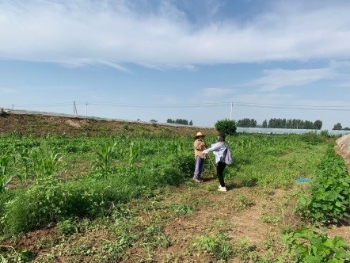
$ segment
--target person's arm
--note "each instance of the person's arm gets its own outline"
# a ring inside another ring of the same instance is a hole
[[[207,154],[208,153],[211,151],[215,151],[221,148],[222,146],[222,142],[218,142],[220,143],[216,143],[214,144],[209,148],[203,151],[203,153]]]

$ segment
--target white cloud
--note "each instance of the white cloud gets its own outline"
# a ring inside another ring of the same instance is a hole
[[[227,96],[232,95],[235,91],[234,89],[220,88],[206,88],[202,90],[202,92],[201,97],[208,98],[206,99],[211,99],[215,98],[218,99],[227,98]]]
[[[282,88],[287,87],[300,86],[308,84],[316,81],[333,78],[337,74],[330,68],[326,68],[322,69],[308,69],[290,70],[278,69],[272,70],[268,70],[264,71],[265,75],[262,77],[252,82],[252,84],[260,87],[260,91],[273,91]]]
[[[18,91],[12,88],[0,88],[0,94],[13,94],[18,93]]]
[[[350,60],[346,60],[340,61],[333,60],[330,62],[330,66],[333,68],[338,69],[336,68],[341,68],[345,69],[350,70]]]
[[[69,1],[18,0],[18,1],[0,1],[0,58],[33,61],[40,61],[70,64],[74,66],[102,63],[121,70],[126,70],[122,64],[126,62],[155,67],[174,67],[201,64],[256,62],[275,60],[342,59],[350,57],[350,17],[348,13],[350,2],[334,2],[322,1],[322,4],[310,5],[302,1],[283,1],[271,6],[269,10],[242,24],[236,23],[234,19],[226,17],[209,21],[202,26],[191,23],[187,15],[170,1],[160,1],[157,6],[152,6],[146,1],[73,0]],[[222,2],[218,2],[215,8],[207,11],[207,18],[217,14]]]
[[[325,108],[327,109],[340,111],[343,110],[349,111],[350,110],[350,106],[348,102],[343,100],[341,98],[337,100],[297,100],[293,103],[298,106],[299,105],[303,105],[312,109],[320,109]]]
[[[345,88],[350,88],[350,82],[342,82],[344,83],[340,83],[336,86],[338,87]]]

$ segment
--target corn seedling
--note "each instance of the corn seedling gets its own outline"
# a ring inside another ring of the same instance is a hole
[[[5,190],[7,185],[9,184],[13,177],[13,176],[9,174],[8,169],[9,165],[12,158],[11,154],[7,153],[3,154],[5,155],[0,156],[0,184],[1,182],[0,188],[0,192],[1,192]]]
[[[31,153],[30,155],[33,167],[34,172],[36,179],[38,179],[48,177],[54,174],[55,173],[62,158],[57,153],[51,152],[51,153],[46,151],[41,148],[34,148]]]
[[[100,149],[95,152],[96,154],[96,158],[94,162],[93,163],[92,168],[96,171],[101,172],[102,176],[107,177],[112,172],[115,167],[114,165],[114,161],[116,160],[116,149],[117,142],[115,142],[111,145],[107,143],[101,146]]]

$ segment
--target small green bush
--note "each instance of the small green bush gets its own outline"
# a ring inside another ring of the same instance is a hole
[[[347,261],[350,257],[349,246],[342,237],[334,237],[333,239],[329,238],[326,234],[316,232],[306,228],[302,228],[296,231],[285,235],[284,238],[287,245],[286,248],[289,254],[295,257],[296,262],[332,262],[336,263],[349,262]]]
[[[62,235],[69,235],[80,232],[79,231],[79,227],[77,221],[73,219],[69,218],[58,222],[57,224],[58,232]]]
[[[118,180],[96,180],[92,179],[67,183],[60,182],[52,178],[47,178],[34,185],[26,191],[22,191],[16,195],[14,199],[7,202],[4,211],[4,215],[2,219],[3,230],[6,235],[14,235],[23,233],[49,225],[70,217],[89,217],[93,218],[103,214],[109,213],[114,204],[125,202],[142,194],[141,187],[134,185],[121,185]]]
[[[65,220],[67,218],[77,218],[87,217],[94,218],[101,215],[110,214],[111,210],[115,205],[126,202],[143,194],[148,194],[155,189],[167,185],[179,185],[185,181],[187,174],[181,172],[181,166],[185,163],[184,170],[189,169],[190,165],[190,158],[183,158],[179,155],[169,160],[166,164],[163,159],[155,160],[152,165],[145,167],[131,166],[126,168],[122,167],[117,171],[106,178],[97,177],[93,178],[83,178],[77,181],[63,182],[52,176],[38,179],[29,189],[20,191],[13,199],[8,201],[5,206],[0,208],[3,212],[2,223],[2,229],[5,234],[12,235],[23,233]],[[67,224],[59,223],[64,228]],[[191,158],[191,166],[193,161]]]
[[[321,136],[317,135],[317,133],[315,132],[307,132],[309,133],[305,133],[300,135],[300,139],[305,142],[312,145],[316,145],[322,142],[322,140],[323,140]]]
[[[350,178],[345,165],[344,161],[341,156],[336,154],[333,148],[329,148],[322,160],[317,168],[317,173],[311,185],[311,196],[309,197],[299,198],[299,211],[302,216],[312,221],[312,222],[324,224],[339,223],[347,217],[347,212],[350,206]]]
[[[323,130],[320,132],[320,136],[324,137],[328,137],[326,138],[331,137],[328,131],[329,130]]]
[[[221,132],[226,134],[227,135],[235,135],[237,129],[235,121],[227,119],[223,119],[225,120],[219,120],[215,123],[215,127],[218,132]]]
[[[207,236],[205,235],[196,237],[193,242],[193,246],[198,250],[206,251],[217,259],[226,261],[233,255],[234,251],[233,246],[227,239],[226,235],[222,235],[211,236]]]

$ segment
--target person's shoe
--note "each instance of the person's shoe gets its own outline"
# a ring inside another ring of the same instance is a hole
[[[219,186],[218,191],[225,192],[227,192],[227,188],[225,187]]]
[[[199,178],[193,177],[193,179],[192,177],[193,181],[197,182],[198,183],[204,182],[203,181],[203,180]]]

